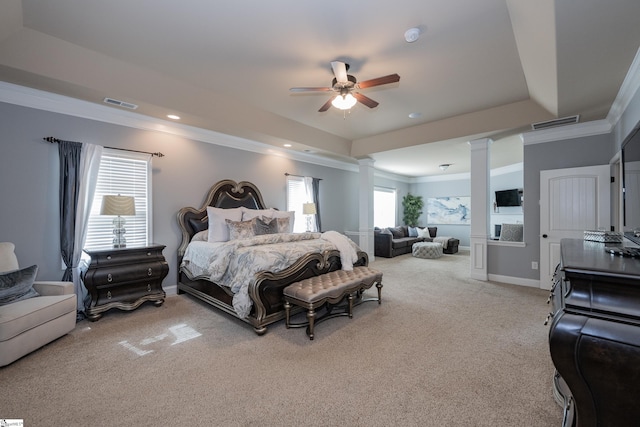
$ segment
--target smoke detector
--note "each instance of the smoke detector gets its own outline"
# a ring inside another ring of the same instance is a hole
[[[404,37],[406,41],[410,43],[414,42],[418,39],[420,35],[420,31],[419,28],[409,28],[404,34]]]

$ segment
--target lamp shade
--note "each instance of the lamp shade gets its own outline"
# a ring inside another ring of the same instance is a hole
[[[135,215],[135,200],[133,196],[110,195],[105,195],[102,200],[101,215],[110,215],[131,216]]]
[[[306,215],[315,215],[317,212],[315,203],[304,203],[303,206],[303,214]]]

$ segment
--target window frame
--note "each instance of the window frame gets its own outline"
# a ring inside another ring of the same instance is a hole
[[[125,234],[128,247],[135,247],[146,246],[151,243],[153,234],[152,213],[152,155],[145,153],[141,153],[105,148],[104,149],[101,157],[100,170],[103,171],[104,160],[115,159],[122,161],[143,162],[144,165],[139,172],[143,171],[146,181],[146,191],[136,191],[136,217],[135,221],[143,220],[146,224],[141,227],[137,227],[145,230],[144,243],[137,242],[132,244],[128,238],[132,234]],[[107,241],[104,237],[104,232],[92,243],[90,236],[92,226],[104,228],[104,220],[101,219],[99,224],[92,223],[92,218],[99,216],[102,202],[102,196],[106,194],[118,194],[127,190],[118,190],[118,185],[112,183],[108,184],[114,189],[106,192],[101,189],[105,186],[101,179],[101,172],[99,172],[99,177],[97,181],[87,228],[86,238],[84,244],[84,248],[91,249],[101,249],[112,247],[112,237]],[[136,241],[141,240],[138,234]],[[109,218],[108,222],[111,223],[113,219]],[[140,197],[141,192],[145,197]],[[96,233],[101,234],[99,229]],[[124,228],[128,228],[126,224]]]
[[[374,212],[373,221],[375,227],[384,228],[391,227],[395,227],[398,219],[397,205],[398,199],[398,193],[396,188],[392,188],[379,186],[374,186],[373,203],[373,208]],[[392,193],[394,198],[393,208],[393,220],[394,224],[390,225],[380,225],[376,223],[376,193]]]

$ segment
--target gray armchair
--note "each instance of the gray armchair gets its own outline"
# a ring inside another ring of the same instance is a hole
[[[73,283],[69,282],[41,281],[32,281],[37,268],[19,269],[18,262],[14,252],[14,243],[0,241],[0,303],[0,366],[7,365],[73,330],[76,323],[76,298]],[[13,281],[19,281],[26,292],[12,292]]]

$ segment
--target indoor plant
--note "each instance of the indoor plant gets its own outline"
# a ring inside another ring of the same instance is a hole
[[[418,220],[422,213],[422,209],[424,205],[423,201],[422,196],[415,196],[410,194],[410,193],[403,197],[402,203],[404,210],[403,222],[408,226],[414,227],[417,226]]]

